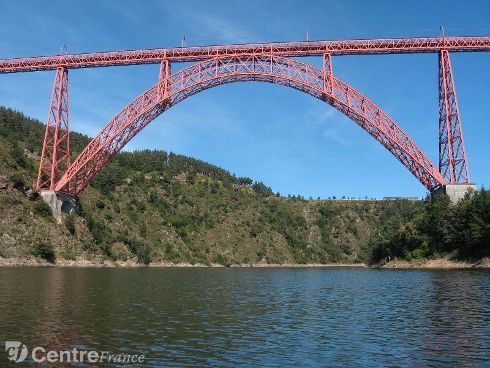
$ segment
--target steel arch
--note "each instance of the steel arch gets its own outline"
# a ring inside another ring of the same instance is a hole
[[[215,86],[229,83],[247,81],[262,81],[287,86],[307,93],[327,103],[346,115],[365,130],[386,148],[429,190],[445,184],[445,180],[431,161],[409,136],[384,111],[365,96],[329,72],[291,58],[275,56],[271,53],[216,57],[189,66],[159,81],[123,108],[94,138],[71,165],[56,186],[56,191],[79,195],[115,154],[143,128],[158,116],[175,104],[199,92]]]

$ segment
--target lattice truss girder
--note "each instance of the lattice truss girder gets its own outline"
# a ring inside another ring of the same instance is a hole
[[[443,178],[427,156],[393,120],[376,105],[366,97],[344,82],[337,78],[328,70],[323,70],[290,58],[278,57],[271,54],[249,54],[229,57],[217,57],[194,64],[162,79],[131,102],[105,126],[89,144],[70,167],[56,186],[56,190],[70,192],[78,196],[95,176],[122,147],[143,128],[159,115],[175,104],[199,92],[215,86],[233,82],[256,81],[275,83],[300,90],[326,102],[347,115],[390,151],[429,190],[445,183]],[[167,95],[162,94],[167,89]]]
[[[101,52],[47,56],[4,59],[0,59],[0,73],[7,73],[55,69],[61,65],[71,68],[77,68],[158,63],[165,59],[174,62],[202,61],[209,58],[220,57],[241,56],[249,54],[259,54],[272,53],[276,56],[286,56],[293,57],[321,55],[327,50],[334,55],[345,55],[397,53],[437,52],[444,47],[451,51],[490,51],[490,36],[466,36],[464,37],[433,37],[336,40],[304,41],[240,44],[209,46],[198,46]]]

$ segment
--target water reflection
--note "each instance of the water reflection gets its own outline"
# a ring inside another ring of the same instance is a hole
[[[488,342],[484,339],[486,329],[487,335],[490,324],[490,316],[484,306],[489,303],[488,286],[481,282],[481,274],[470,271],[461,271],[459,272],[441,272],[433,273],[431,278],[432,286],[428,313],[432,316],[428,321],[428,328],[430,332],[427,336],[424,344],[427,355],[436,362],[449,364],[455,361],[463,361],[468,357],[474,355],[475,351],[485,351],[488,347]],[[481,363],[484,363],[488,356],[480,355]],[[472,357],[477,361],[479,355]],[[487,346],[481,345],[486,343]],[[442,338],[434,338],[436,336]]]
[[[490,273],[485,271],[428,271],[341,269],[72,269],[50,268],[2,268],[0,274],[0,340],[19,340],[30,346],[43,346],[51,350],[79,348],[148,355],[148,366],[293,366],[369,366],[490,365]],[[1,354],[0,366],[7,362]]]

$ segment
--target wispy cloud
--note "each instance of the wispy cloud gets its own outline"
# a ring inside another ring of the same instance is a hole
[[[333,128],[329,128],[325,130],[324,130],[322,134],[328,140],[334,141],[339,143],[341,144],[345,144],[348,142],[347,141],[339,135],[341,134],[338,129]]]
[[[213,103],[212,99],[202,98],[187,102],[178,105],[165,112],[140,133],[128,145],[125,149],[130,150],[146,148],[150,146],[179,152],[185,152],[201,144],[200,140],[210,136],[236,137],[242,135],[241,125],[237,123],[240,118],[238,114],[222,105],[218,105]]]
[[[198,13],[200,14],[188,13],[187,16],[191,22],[189,27],[198,33],[205,33],[207,37],[211,37],[216,38],[225,42],[241,43],[248,42],[253,42],[259,38],[255,33],[248,30],[242,25],[214,14]]]
[[[353,123],[348,118],[332,107],[325,104],[320,104],[316,103],[308,109],[306,114],[309,121],[316,125],[326,126],[321,135],[328,140],[343,144],[347,144],[350,140],[346,138],[348,127],[348,125]]]
[[[250,23],[246,23],[238,20],[236,16],[232,17],[228,17],[223,13],[210,12],[206,7],[195,3],[191,6],[187,3],[180,3],[176,7],[176,3],[166,2],[165,6],[171,18],[191,31],[191,35],[203,40],[208,39],[216,40],[216,43],[224,42],[227,43],[236,43],[253,42],[260,39]]]

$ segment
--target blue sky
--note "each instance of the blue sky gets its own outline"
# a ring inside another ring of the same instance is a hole
[[[439,35],[439,25],[444,25],[447,35],[490,35],[490,1],[339,1],[137,1],[0,1],[0,58],[54,54],[59,53],[61,45],[66,44],[70,53],[112,50],[179,46],[185,34],[187,45],[304,40],[308,31],[310,39],[335,39]],[[358,197],[423,196],[427,191],[390,153],[354,123],[326,104],[300,92],[283,87],[256,82],[226,85],[203,92],[174,107],[155,120],[127,145],[126,149],[158,148],[192,156],[220,166],[238,175],[260,180],[282,194],[300,194],[306,197],[353,196]],[[334,73],[372,99],[399,123],[436,164],[438,153],[437,56],[432,54],[403,55],[342,56],[333,58]],[[70,70],[70,107],[72,129],[93,136],[128,102],[157,80],[158,65]],[[490,187],[490,135],[489,72],[490,53],[453,54],[452,59],[472,182]],[[0,104],[12,107],[42,121],[46,119],[54,71],[0,75]],[[307,58],[308,62],[319,66],[319,58]]]

